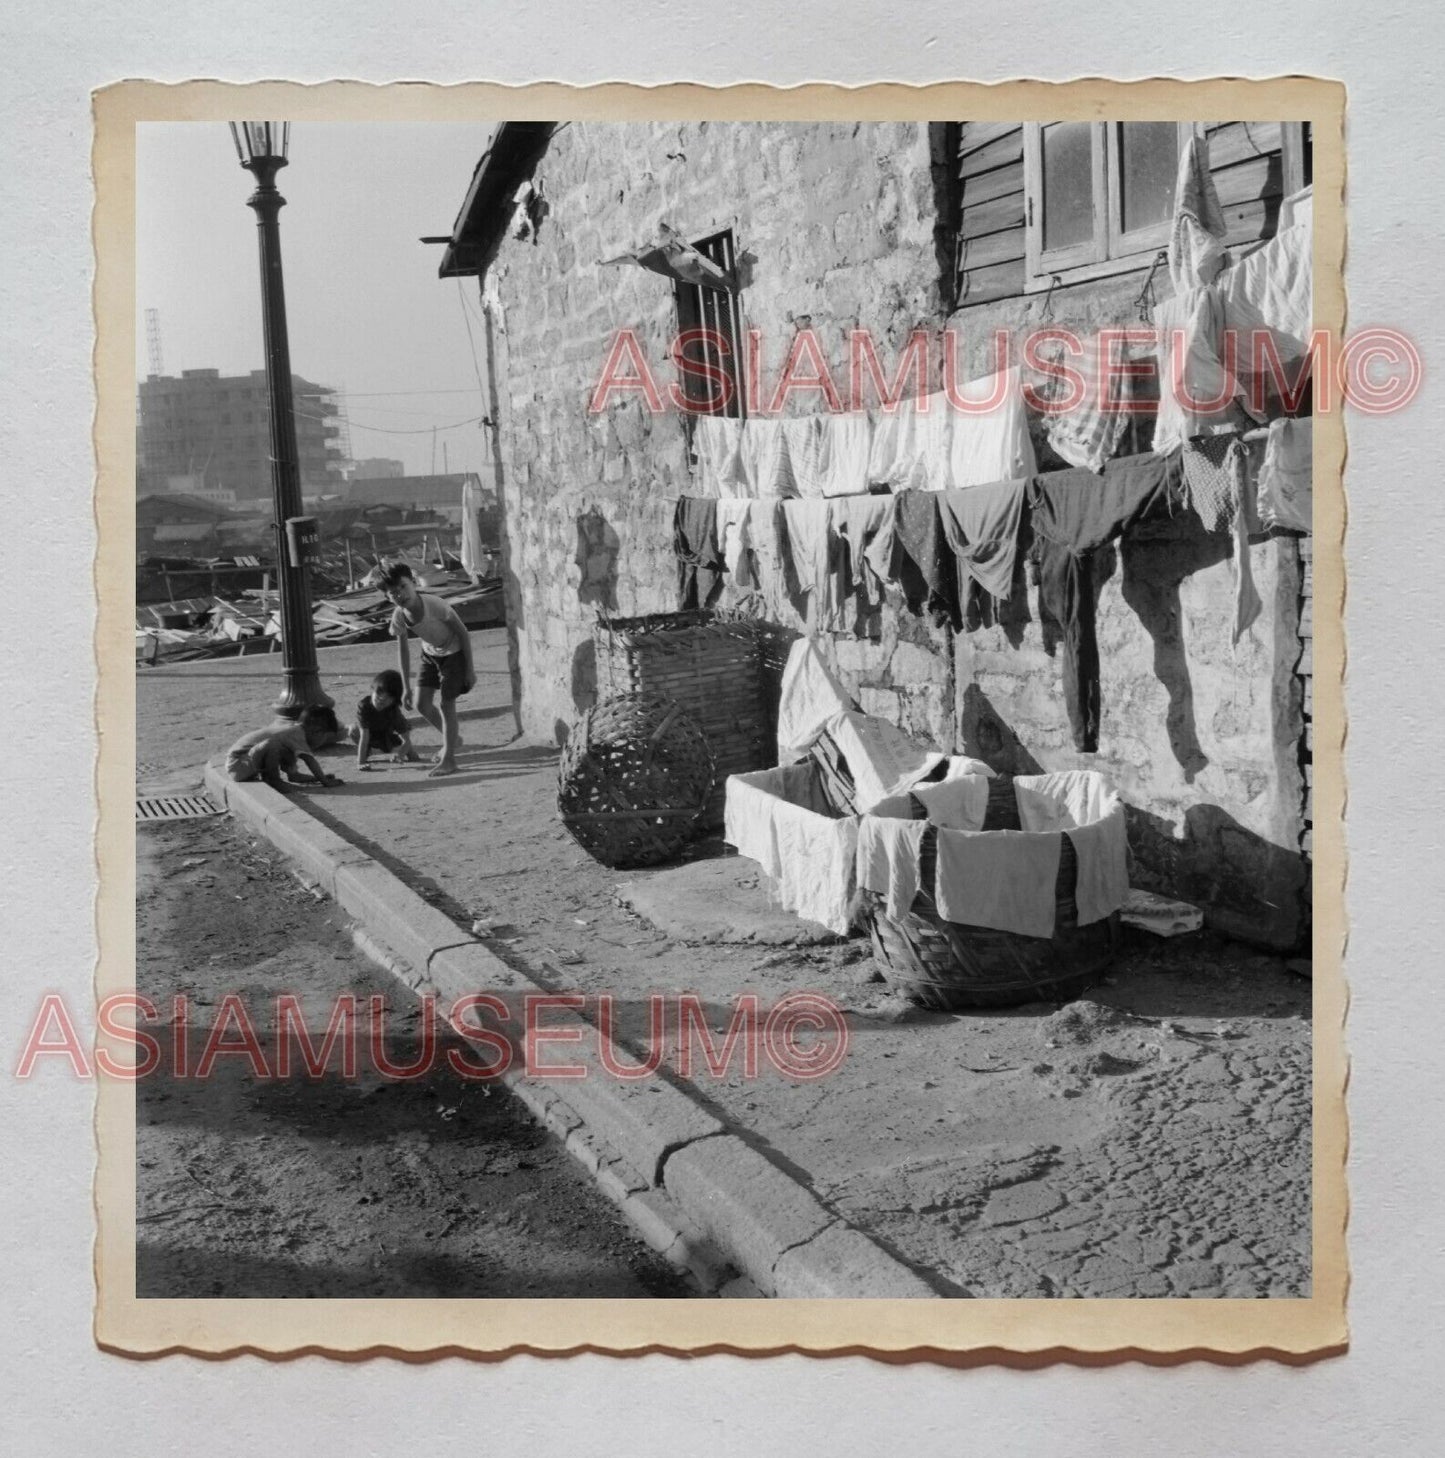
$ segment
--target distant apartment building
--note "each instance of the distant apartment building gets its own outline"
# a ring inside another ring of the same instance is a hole
[[[139,384],[137,416],[137,494],[184,492],[217,501],[244,503],[269,499],[272,491],[269,401],[264,370],[240,376],[223,376],[215,369],[184,370],[179,377],[151,375]],[[341,490],[344,464],[338,406],[333,389],[292,375],[301,491],[310,496]]]
[[[352,480],[392,479],[406,476],[404,461],[388,458],[366,458],[354,461],[350,474]]]

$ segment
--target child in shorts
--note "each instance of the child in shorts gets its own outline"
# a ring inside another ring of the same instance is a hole
[[[399,669],[403,687],[402,706],[411,709],[409,636],[414,633],[422,642],[421,665],[417,680],[416,711],[443,735],[443,745],[428,776],[441,777],[457,773],[456,754],[461,742],[455,700],[470,691],[476,682],[470,635],[458,615],[443,599],[418,591],[411,568],[403,562],[387,567],[380,586],[395,608],[390,628],[398,643]],[[435,703],[439,692],[440,708]]]
[[[371,692],[358,701],[356,726],[354,732],[357,748],[357,767],[361,772],[370,768],[368,761],[371,753],[391,753],[395,763],[416,762],[421,758],[412,745],[408,722],[401,708],[404,686],[400,673],[393,669],[380,671],[373,679]]]
[[[282,794],[289,793],[289,784],[324,786],[340,785],[340,779],[323,771],[312,752],[326,741],[328,726],[332,719],[329,710],[314,707],[304,710],[298,722],[279,717],[266,727],[243,734],[229,749],[226,767],[229,778],[240,783],[259,779]],[[297,777],[297,761],[303,762],[312,777],[308,780]]]

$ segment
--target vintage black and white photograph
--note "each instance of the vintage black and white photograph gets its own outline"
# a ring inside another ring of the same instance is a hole
[[[144,119],[134,126],[135,998],[101,1028],[132,1044],[135,1299],[1019,1300],[1067,1298],[1286,1304],[1315,1297],[1315,519],[1339,521],[1337,462],[1317,466],[1316,419],[1377,384],[1317,320],[1314,112],[1262,121],[1076,107],[1015,119],[986,118],[531,120]]]

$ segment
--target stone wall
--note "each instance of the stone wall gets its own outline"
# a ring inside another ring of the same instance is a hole
[[[679,416],[651,414],[635,393],[592,416],[586,408],[615,331],[632,327],[662,387],[674,378],[666,353],[676,323],[670,281],[632,266],[599,267],[597,261],[650,242],[664,220],[692,239],[731,227],[747,271],[743,325],[763,331],[764,382],[774,381],[798,329],[814,329],[840,381],[847,379],[847,331],[870,329],[887,368],[916,327],[932,335],[931,387],[937,387],[941,327],[934,190],[926,125],[616,125],[572,122],[557,135],[537,174],[550,208],[534,240],[507,242],[484,290],[505,523],[506,583],[515,693],[522,730],[557,740],[596,693],[590,634],[598,611],[633,616],[677,607],[671,523],[676,497],[690,490],[690,466]],[[1104,711],[1099,753],[1080,757],[1071,748],[1054,647],[1044,639],[1034,589],[1017,597],[1000,625],[956,637],[888,605],[852,634],[823,639],[824,650],[861,707],[936,745],[974,754],[1007,771],[1093,766],[1112,774],[1129,805],[1137,882],[1200,901],[1220,930],[1276,946],[1295,944],[1307,924],[1308,866],[1300,851],[1303,807],[1298,548],[1288,537],[1257,542],[1250,552],[1265,612],[1236,652],[1228,641],[1234,586],[1227,538],[1208,535],[1187,515],[1140,532],[1100,560],[1098,615]],[[948,324],[960,330],[966,378],[987,372],[992,331],[1049,323],[1086,328],[1137,323],[1138,274],[961,310]],[[788,410],[804,414],[824,407],[816,394],[793,397]],[[785,609],[782,624],[800,630],[802,621]],[[1058,465],[1039,439],[1041,466]]]
[[[574,122],[558,133],[537,172],[550,209],[533,242],[508,241],[488,278],[507,535],[507,607],[514,643],[520,723],[529,734],[558,738],[595,693],[589,634],[599,609],[620,616],[671,610],[678,604],[670,525],[676,497],[691,488],[682,422],[673,411],[654,417],[637,394],[615,398],[605,413],[591,417],[586,409],[616,330],[633,327],[661,387],[675,378],[666,352],[676,325],[671,282],[639,268],[597,262],[650,242],[664,220],[692,239],[730,227],[749,274],[742,298],[744,327],[762,330],[762,380],[771,389],[799,328],[813,328],[841,385],[847,381],[847,331],[871,329],[886,368],[917,326],[937,331],[939,302],[928,128],[918,124],[769,124],[746,128],[703,123],[618,125]],[[844,643],[839,666],[847,682],[934,738],[949,735],[953,695],[947,642],[889,611],[874,626],[878,645]],[[817,392],[791,396],[786,413],[811,413],[824,407]]]

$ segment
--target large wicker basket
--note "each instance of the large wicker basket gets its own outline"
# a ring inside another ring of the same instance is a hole
[[[694,834],[714,784],[713,754],[706,735],[679,704],[655,695],[633,695],[606,700],[582,715],[562,751],[559,774],[558,809],[564,824],[580,845],[603,864],[618,867],[649,865],[671,859]]]
[[[711,827],[722,823],[726,776],[771,766],[774,712],[766,690],[762,660],[763,635],[758,623],[703,611],[687,611],[628,618],[600,618],[593,633],[599,696],[641,694],[662,696],[677,702],[702,729],[713,749],[717,784],[705,807],[701,824]]]
[[[886,897],[867,890],[860,891],[863,916],[871,937],[876,959],[888,982],[924,1006],[938,1010],[1006,1006],[1036,1001],[1061,1001],[1075,997],[1099,980],[1113,960],[1117,942],[1117,914],[1080,928],[1074,898],[1078,862],[1070,839],[1063,835],[1056,889],[1056,919],[1053,937],[1043,938],[949,922],[940,917],[932,893],[936,863],[936,835],[932,828],[924,833],[920,867],[920,890],[907,914],[899,921],[886,914]],[[1011,777],[1001,776],[991,782],[985,830],[1018,829],[1019,821]],[[915,803],[916,818],[922,817],[922,807]]]

